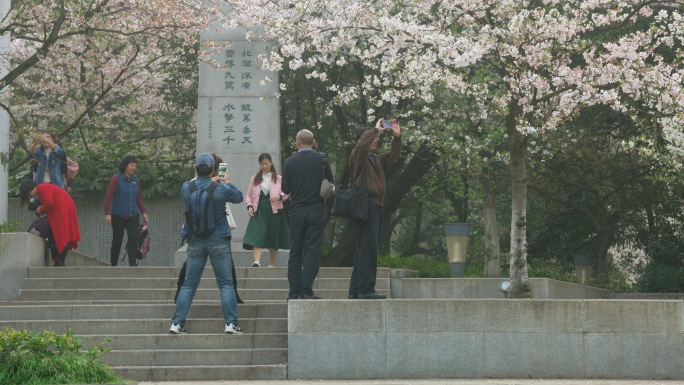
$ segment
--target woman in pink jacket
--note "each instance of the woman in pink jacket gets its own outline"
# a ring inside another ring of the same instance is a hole
[[[253,250],[254,262],[252,267],[260,267],[261,250],[265,248],[269,249],[270,259],[269,267],[275,266],[278,249],[290,249],[289,229],[282,202],[288,197],[281,192],[281,176],[277,174],[269,153],[262,153],[258,159],[260,169],[258,173],[251,178],[245,200],[250,218],[243,241],[243,247],[247,250]]]

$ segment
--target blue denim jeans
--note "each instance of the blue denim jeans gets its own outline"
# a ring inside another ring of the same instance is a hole
[[[171,322],[184,326],[187,315],[206,265],[207,257],[209,257],[220,293],[221,304],[223,311],[224,323],[232,323],[238,326],[238,311],[232,276],[232,259],[230,243],[226,238],[215,237],[217,238],[191,238],[188,244],[186,273],[185,280],[179,292],[176,304],[176,309]]]

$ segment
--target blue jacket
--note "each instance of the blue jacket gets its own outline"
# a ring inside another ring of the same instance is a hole
[[[46,169],[50,174],[50,183],[58,186],[64,189],[64,181],[62,171],[62,160],[66,161],[66,157],[63,150],[59,145],[55,145],[55,147],[50,153],[48,158],[46,151],[41,148],[39,148],[33,152],[33,156],[37,160],[38,165],[34,179],[35,184],[43,183]]]
[[[135,216],[140,214],[140,209],[138,200],[140,192],[140,186],[138,178],[136,175],[132,175],[129,180],[123,173],[120,172],[110,179],[110,185],[114,182],[116,183],[116,187],[113,191],[113,195],[111,198],[111,215],[122,216]],[[106,202],[108,201],[109,189],[109,185],[105,200]],[[105,204],[105,210],[107,210],[107,203]]]
[[[215,226],[214,231],[209,238],[226,238],[231,237],[231,234],[226,215],[226,203],[241,203],[243,200],[243,194],[236,186],[231,183],[225,184],[219,183],[212,196],[211,206],[215,221]],[[181,198],[185,205],[186,211],[189,206],[191,191],[190,193],[189,181],[186,181],[181,188]],[[210,184],[212,180],[208,177],[204,176],[195,178],[195,184],[198,189],[206,189]],[[185,222],[181,230],[181,237],[185,238],[189,235]],[[188,239],[192,240],[199,237],[189,236]]]

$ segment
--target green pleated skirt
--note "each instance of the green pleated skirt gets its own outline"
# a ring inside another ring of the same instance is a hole
[[[290,249],[290,236],[288,223],[284,211],[280,210],[277,214],[273,214],[271,204],[268,196],[261,192],[256,215],[249,220],[243,241],[243,248],[247,250],[251,250],[255,247],[266,249]]]

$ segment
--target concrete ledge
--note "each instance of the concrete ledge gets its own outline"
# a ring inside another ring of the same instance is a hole
[[[46,258],[46,241],[38,236],[25,232],[20,233],[0,233],[0,283],[0,300],[12,300],[16,299],[23,284],[25,278],[29,277],[29,267],[44,267],[51,266],[50,258]],[[82,254],[71,249],[67,254],[66,263],[70,266],[107,266],[107,264]]]
[[[393,298],[418,299],[443,298],[447,299],[462,298],[491,298],[498,299],[505,298],[505,294],[499,291],[499,284],[503,278],[479,278],[475,279],[459,278],[426,279],[422,278],[408,278],[401,280],[401,285],[395,286],[395,280],[392,280],[392,292]],[[533,290],[533,298],[538,299],[591,299],[610,298],[611,294],[607,290],[544,278],[530,278]]]
[[[26,232],[20,233],[0,233],[0,283],[0,300],[12,300],[16,298],[23,283],[28,274],[29,266],[46,266],[47,262],[45,259],[45,241],[39,237]]]
[[[582,300],[494,300],[443,299],[439,300],[391,300],[379,301],[345,300],[288,301],[288,379],[320,379],[333,380],[356,379],[477,378],[594,378],[684,380],[684,301]]]

